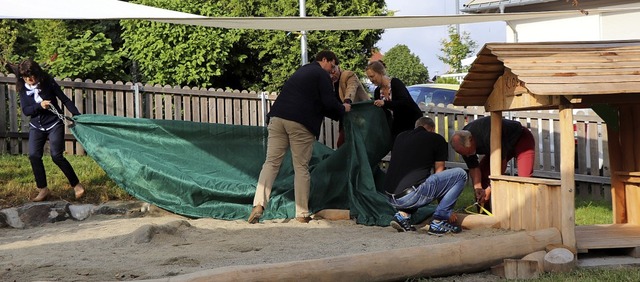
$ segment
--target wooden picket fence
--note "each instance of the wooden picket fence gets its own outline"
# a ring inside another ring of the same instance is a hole
[[[276,97],[276,93],[214,89],[207,89],[153,85],[145,85],[119,82],[63,79],[58,81],[66,95],[73,100],[81,113],[111,115],[124,117],[175,120],[240,125],[265,126],[265,116]],[[610,199],[610,177],[606,133],[606,127],[601,119],[590,110],[577,111],[574,117],[576,132],[576,179],[579,183],[577,190],[578,195],[598,199]],[[537,144],[534,176],[559,179],[560,158],[560,138],[558,130],[559,118],[557,112],[506,112],[505,117],[520,121],[524,125],[531,129]],[[0,154],[28,154],[28,118],[21,113],[15,86],[15,77],[11,75],[0,74],[0,126]],[[436,131],[448,140],[455,130],[460,130],[466,123],[489,114],[481,107],[441,107],[430,105],[423,108],[424,113],[436,121]],[[334,148],[338,138],[338,123],[325,118],[319,140],[327,146]],[[66,154],[85,154],[82,147],[67,129],[66,141]],[[450,147],[448,166],[456,166],[466,168],[461,158]],[[71,114],[65,108],[65,115]]]

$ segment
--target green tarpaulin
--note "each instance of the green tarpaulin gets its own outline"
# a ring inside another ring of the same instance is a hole
[[[118,185],[137,198],[178,214],[194,217],[209,217],[232,220],[249,218],[256,184],[266,153],[267,131],[265,127],[200,123],[184,121],[146,119],[87,114],[74,117],[75,123],[71,130],[87,152]],[[384,113],[370,102],[353,104],[353,109],[345,116],[344,123],[346,138],[345,144],[335,151],[319,142],[315,143],[310,167],[311,173],[311,190],[309,204],[312,213],[324,209],[348,209],[359,224],[387,226],[395,211],[387,202],[381,184],[385,175],[379,168],[379,163],[389,150],[389,131]],[[262,219],[294,218],[293,169],[290,156],[286,156],[274,185],[270,201]],[[424,220],[434,209],[427,206],[414,217],[414,222]]]

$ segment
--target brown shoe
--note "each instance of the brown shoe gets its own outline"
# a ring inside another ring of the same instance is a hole
[[[46,188],[41,188],[38,195],[31,201],[35,202],[39,202],[43,201],[47,198],[50,193],[50,191],[49,189],[45,187]]]
[[[85,191],[84,186],[83,188],[82,184],[78,183],[74,188],[75,196],[76,199],[78,199],[82,197],[84,195]]]
[[[313,219],[310,217],[297,217],[295,218],[298,222],[303,223],[307,223],[311,221]]]
[[[253,207],[252,211],[248,219],[248,221],[250,224],[254,224],[258,222],[263,213],[264,209],[262,206],[258,205],[254,207]]]

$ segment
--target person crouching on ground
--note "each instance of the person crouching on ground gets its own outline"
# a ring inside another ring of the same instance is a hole
[[[421,117],[415,123],[415,129],[403,132],[398,135],[392,149],[391,159],[384,183],[384,187],[387,194],[389,203],[398,210],[390,224],[394,228],[400,232],[415,231],[415,227],[410,224],[411,215],[419,208],[427,205],[433,201],[437,200],[438,204],[428,228],[428,234],[440,236],[449,233],[458,233],[462,231],[461,227],[449,221],[455,204],[463,189],[467,178],[466,172],[460,168],[445,169],[445,162],[448,156],[448,144],[442,136],[428,130],[430,119],[426,117]],[[430,174],[433,168],[434,173]]]

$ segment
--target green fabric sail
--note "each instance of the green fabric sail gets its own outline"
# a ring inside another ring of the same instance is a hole
[[[74,117],[75,123],[71,130],[86,151],[118,185],[137,198],[178,214],[193,217],[208,217],[231,220],[246,219],[250,213],[257,180],[266,155],[267,131],[266,127],[201,123],[184,121],[146,119],[87,114]],[[390,134],[383,111],[369,102],[356,103],[344,119],[346,138],[345,144],[335,151],[319,142],[315,143],[310,164],[311,178],[311,190],[309,204],[311,212],[329,208],[338,209],[348,209],[359,224],[387,226],[396,210],[388,204],[382,188],[384,174],[379,168],[379,161],[389,152]],[[294,170],[288,153],[277,176],[269,203],[262,219],[293,218],[295,210],[293,182]],[[434,207],[426,207],[413,217],[414,222],[422,221],[433,212]]]

